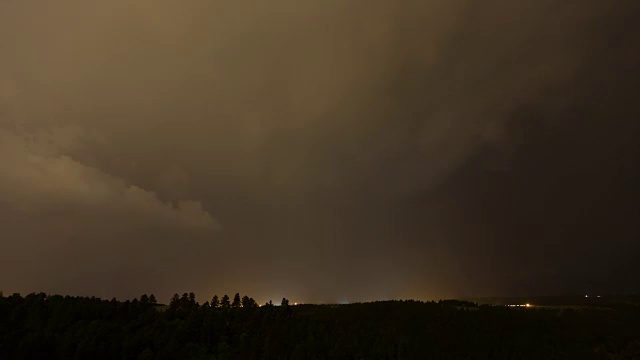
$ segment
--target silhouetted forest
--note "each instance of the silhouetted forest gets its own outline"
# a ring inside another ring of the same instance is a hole
[[[633,303],[620,303],[607,307],[587,308],[515,308],[477,304],[463,301],[420,302],[416,301],[390,301],[341,305],[291,305],[284,298],[278,307],[270,303],[260,306],[249,296],[216,296],[203,304],[196,302],[194,294],[174,295],[169,305],[159,305],[153,295],[123,302],[93,298],[41,294],[0,296],[0,359],[248,359],[628,359],[640,359],[640,307]]]

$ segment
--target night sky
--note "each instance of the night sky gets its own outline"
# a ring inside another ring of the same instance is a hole
[[[431,299],[466,296],[640,293],[640,2],[636,0],[320,0],[108,0],[1,0],[0,5],[0,288],[4,294],[38,292],[128,298],[151,292],[164,302],[173,294],[194,291],[203,302],[215,294],[247,293],[260,302],[285,297],[297,302],[348,302],[400,298]]]

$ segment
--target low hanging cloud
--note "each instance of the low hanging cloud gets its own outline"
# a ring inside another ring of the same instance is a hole
[[[42,130],[32,133],[0,130],[0,185],[1,206],[34,215],[51,212],[61,211],[82,213],[88,211],[122,217],[118,221],[154,223],[160,226],[171,226],[187,228],[214,229],[219,228],[219,223],[196,201],[178,201],[174,204],[164,203],[152,192],[110,175],[97,168],[88,166],[68,155],[69,151],[76,150],[81,139],[86,140],[86,133],[78,129],[68,128],[55,128],[51,131]]]
[[[171,264],[179,266],[203,254],[210,254],[219,234],[220,223],[205,210],[200,202],[187,200],[162,201],[155,193],[79,161],[71,154],[82,152],[84,141],[97,139],[97,134],[77,128],[61,127],[33,130],[18,130],[6,128],[0,129],[0,224],[3,240],[0,244],[0,262],[14,272],[3,271],[0,276],[3,291],[41,291],[110,297],[115,295],[131,297],[143,292],[156,292],[172,279]],[[198,266],[189,266],[192,272],[200,271]],[[183,284],[191,284],[190,279],[183,279]],[[199,279],[193,273],[191,279]]]

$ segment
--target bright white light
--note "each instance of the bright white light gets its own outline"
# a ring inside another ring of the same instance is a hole
[[[527,303],[526,306],[526,307],[530,307],[531,305]]]
[[[585,298],[588,298],[588,295],[585,295]]]

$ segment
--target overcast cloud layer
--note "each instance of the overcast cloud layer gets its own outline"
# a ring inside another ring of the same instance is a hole
[[[465,295],[538,294],[640,291],[634,279],[640,270],[633,260],[639,254],[638,161],[640,137],[639,83],[640,5],[637,1],[386,0],[348,1],[113,0],[101,2],[9,0],[0,3],[0,291],[41,291],[127,298],[151,291],[166,300],[174,292],[194,291],[204,300],[215,294],[244,292],[261,301],[286,297],[301,301],[349,301],[407,297],[423,299]]]

